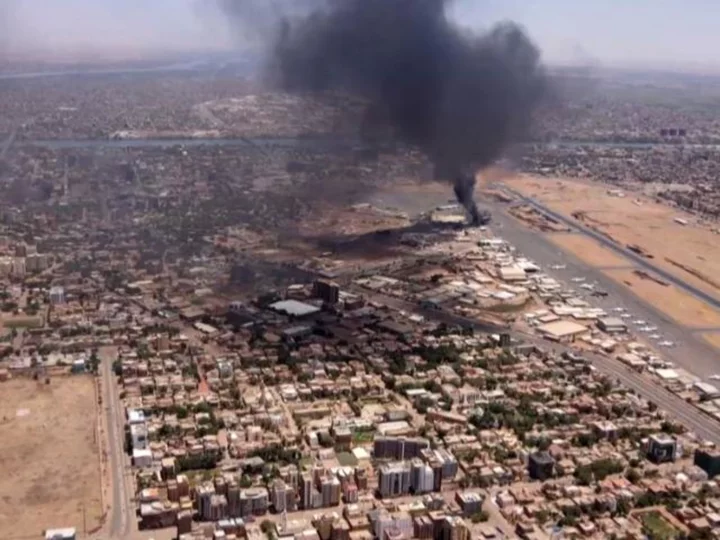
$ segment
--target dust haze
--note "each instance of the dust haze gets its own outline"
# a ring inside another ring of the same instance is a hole
[[[230,32],[226,18],[213,0],[0,0],[0,61],[22,61],[101,62],[107,60],[119,60],[152,59],[168,55],[185,53],[226,51],[238,46],[239,38],[236,32]]]

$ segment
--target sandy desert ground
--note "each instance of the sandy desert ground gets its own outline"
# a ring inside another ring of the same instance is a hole
[[[591,238],[578,233],[556,233],[548,235],[550,240],[564,250],[574,255],[589,265],[595,267],[612,267],[631,266],[631,262],[607,249]]]
[[[89,376],[52,377],[49,385],[26,379],[15,379],[0,384],[0,439],[2,445],[0,455],[0,539],[40,538],[45,528],[74,527],[81,533],[85,530],[91,531],[99,525],[102,515],[100,468],[96,434],[97,402],[94,379]]]
[[[651,279],[644,278],[631,270],[607,270],[606,274],[627,287],[637,296],[678,323],[689,328],[701,328],[720,327],[720,313],[702,302],[671,285],[663,285]]]
[[[712,231],[711,226],[699,224],[697,218],[665,205],[639,193],[623,190],[624,197],[613,196],[611,186],[583,181],[515,176],[503,179],[504,184],[528,196],[532,196],[553,210],[570,217],[574,214],[581,217],[581,222],[609,236],[624,247],[630,244],[637,245],[653,256],[652,263],[720,299],[720,251],[720,236]],[[686,227],[673,221],[677,217],[685,218],[689,223]]]

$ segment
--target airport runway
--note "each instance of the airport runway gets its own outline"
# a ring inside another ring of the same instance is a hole
[[[603,235],[576,221],[554,211],[545,206],[534,198],[524,196],[518,192],[505,186],[500,186],[505,191],[516,197],[524,203],[548,215],[571,228],[590,237],[612,251],[630,260],[638,266],[651,272],[709,305],[720,310],[720,300],[695,287],[674,275],[656,266],[646,258],[610,240]]]
[[[553,243],[542,234],[532,230],[505,212],[509,205],[484,201],[494,214],[491,227],[495,233],[516,247],[518,251],[541,266],[545,272],[575,290],[579,296],[593,305],[604,308],[610,316],[617,316],[614,308],[623,308],[633,316],[625,321],[633,334],[640,340],[654,346],[660,355],[706,381],[710,375],[720,373],[720,353],[693,330],[684,327],[636,296],[624,286],[603,273],[601,269],[592,267]],[[572,278],[585,278],[587,283],[594,283],[609,294],[606,298],[594,297],[587,291],[581,288],[582,283],[573,283]],[[649,325],[657,327],[657,332],[642,332],[638,329],[644,324],[633,324],[640,319]],[[658,347],[657,342],[668,340],[677,344],[670,348]],[[565,223],[580,234],[586,234],[567,219]],[[640,258],[648,271],[656,271],[645,259]],[[628,257],[628,268],[636,266],[634,258]],[[655,333],[661,335],[662,339],[649,339]],[[561,269],[551,269],[555,265],[566,266]],[[545,212],[543,207],[539,205],[538,210]],[[626,256],[622,249],[619,254]],[[673,275],[673,282],[678,280]]]
[[[609,294],[606,298],[591,297],[589,292],[576,286],[576,292],[591,304],[605,309],[611,314],[614,307],[622,307],[634,316],[628,323],[632,333],[640,340],[652,343],[645,334],[638,332],[633,320],[641,319],[658,328],[657,333],[679,345],[673,348],[657,349],[661,356],[701,377],[720,372],[720,356],[715,349],[634,295],[623,286],[555,245],[542,235],[526,227],[505,212],[509,205],[483,200],[479,204],[492,212],[491,230],[516,248],[518,252],[539,264],[545,272],[569,287],[573,277],[585,277],[588,282],[595,282]],[[633,371],[619,361],[602,355],[586,354],[599,371],[618,380],[624,385],[653,402],[703,439],[720,444],[720,426],[718,422],[664,388],[653,378]],[[483,333],[499,333],[506,329],[497,326],[479,322],[444,311],[421,309],[417,304],[363,290],[363,294],[393,308],[421,314],[428,319],[459,325],[470,325]],[[441,195],[426,197],[410,197],[399,206],[397,200],[393,204],[413,214],[429,210],[436,205],[446,203],[448,199]],[[529,334],[510,332],[516,339],[560,352],[570,349]],[[565,265],[563,269],[551,270],[552,265]],[[374,200],[379,205],[388,201]]]

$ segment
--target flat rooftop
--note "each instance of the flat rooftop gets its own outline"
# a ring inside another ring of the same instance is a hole
[[[290,299],[273,303],[269,307],[274,310],[288,315],[300,317],[309,315],[320,312],[320,308],[313,305]]]

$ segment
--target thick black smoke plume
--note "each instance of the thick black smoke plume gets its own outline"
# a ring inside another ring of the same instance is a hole
[[[289,91],[320,91],[345,88],[370,100],[372,113],[381,112],[402,139],[421,148],[433,160],[436,178],[454,182],[457,199],[467,208],[473,223],[481,221],[473,199],[474,171],[493,163],[512,142],[522,136],[547,86],[538,51],[520,28],[512,23],[501,24],[482,36],[466,33],[454,25],[447,17],[448,0],[325,0],[300,16],[284,18],[274,50],[280,84]],[[235,0],[236,6],[247,5],[253,0]]]

